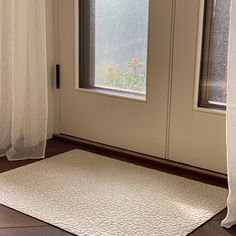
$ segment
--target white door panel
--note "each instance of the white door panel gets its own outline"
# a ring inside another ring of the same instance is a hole
[[[82,89],[76,90],[75,83],[78,79],[76,76],[76,64],[74,60],[78,41],[75,36],[78,17],[76,16],[77,0],[59,0],[60,32],[59,31],[60,57],[62,84],[60,95],[60,132],[69,135],[114,146],[155,156],[164,157],[165,151],[167,112],[168,88],[171,36],[171,28],[172,0],[150,0],[149,45],[148,62],[147,101],[140,101],[95,93],[90,92]]]
[[[171,106],[170,138],[169,153],[169,159],[179,162],[219,172],[226,173],[226,152],[225,129],[225,115],[211,112],[209,114],[207,109],[195,109],[194,104],[196,104],[194,95],[197,84],[195,81],[199,75],[199,52],[201,49],[199,42],[201,39],[202,14],[204,1],[188,0],[177,0],[176,6],[175,29],[175,33],[173,67],[172,97]]]

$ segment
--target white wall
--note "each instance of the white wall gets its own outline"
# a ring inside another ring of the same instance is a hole
[[[48,75],[48,127],[48,138],[51,138],[53,133],[54,133],[54,103],[55,83],[55,65],[57,64],[58,52],[57,54],[58,45],[57,28],[58,30],[57,18],[58,20],[57,13],[57,0],[46,0],[46,13],[47,35],[47,53]]]

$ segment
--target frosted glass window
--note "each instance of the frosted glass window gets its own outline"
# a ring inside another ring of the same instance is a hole
[[[89,66],[84,65],[84,70],[90,70],[83,78],[89,77],[89,83],[82,82],[82,86],[93,88],[99,88],[117,91],[144,94],[146,93],[147,67],[148,28],[149,6],[149,0],[86,0],[85,4],[87,15],[84,14],[84,23],[89,22],[89,32],[86,33],[86,28],[83,33],[88,35],[83,41],[89,41],[89,46],[83,45],[84,55],[89,54],[83,63],[88,63]],[[89,14],[89,19],[85,20]]]
[[[201,87],[201,94],[200,105],[202,106],[213,107],[217,108],[218,107],[223,109],[225,108],[227,91],[227,71],[229,40],[230,11],[231,0],[206,0],[205,24],[205,28],[203,46],[202,70]]]

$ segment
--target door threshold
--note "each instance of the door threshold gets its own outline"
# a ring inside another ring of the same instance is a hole
[[[63,134],[54,134],[53,139],[59,140],[64,142],[68,142],[78,146],[79,149],[82,149],[109,157],[135,164],[165,172],[195,180],[209,184],[218,186],[226,188],[228,187],[227,180],[227,175],[220,173],[184,164],[161,158],[132,151],[112,146],[79,138]]]

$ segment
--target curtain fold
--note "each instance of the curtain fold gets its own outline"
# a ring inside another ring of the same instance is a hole
[[[9,160],[18,160],[39,158],[43,158],[46,144],[47,126],[47,82],[46,49],[46,31],[45,0],[0,0],[0,156],[6,155]]]
[[[227,93],[227,147],[228,169],[228,178],[229,192],[229,196],[227,201],[228,211],[226,219],[222,223],[223,227],[229,228],[236,223],[236,1],[232,0],[231,3],[231,15],[230,38],[229,62]]]

